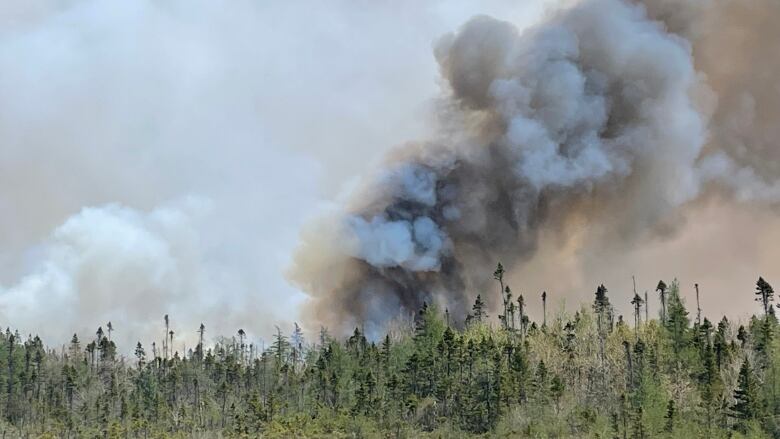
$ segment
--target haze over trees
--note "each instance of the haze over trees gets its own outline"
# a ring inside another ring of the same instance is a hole
[[[605,285],[596,286],[593,299],[571,314],[546,310],[540,323],[528,319],[522,293],[515,300],[511,288],[504,283],[504,268],[495,270],[496,291],[478,295],[468,316],[456,316],[425,303],[411,322],[400,323],[376,341],[368,338],[359,327],[347,338],[334,337],[324,328],[317,334],[305,334],[297,323],[289,336],[279,327],[268,345],[252,344],[244,329],[205,347],[206,324],[191,329],[199,334],[199,344],[185,353],[174,350],[175,319],[167,315],[161,320],[162,345],[137,343],[132,357],[122,357],[110,334],[123,329],[109,323],[97,329],[94,339],[82,340],[73,335],[69,344],[59,349],[47,348],[42,339],[7,330],[0,334],[0,427],[3,437],[305,437],[458,437],[476,435],[491,437],[689,438],[694,437],[770,438],[780,436],[780,340],[771,284],[760,277],[753,293],[747,288],[741,300],[757,299],[760,312],[744,322],[731,322],[725,317],[712,321],[698,313],[692,320],[676,281],[659,283],[658,317],[648,319],[647,301],[637,294],[611,294]],[[624,301],[633,305],[633,320],[615,316],[614,303]],[[485,297],[500,305],[496,315],[490,315]],[[554,294],[535,296],[546,302]]]

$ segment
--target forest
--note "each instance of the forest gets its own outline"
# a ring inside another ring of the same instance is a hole
[[[205,343],[206,326],[199,327],[200,343],[186,353],[174,351],[168,316],[163,317],[165,340],[148,346],[137,343],[133,356],[124,356],[112,340],[112,324],[99,328],[89,341],[74,336],[68,345],[51,349],[37,335],[23,336],[9,329],[0,335],[0,429],[2,437],[48,438],[321,437],[443,438],[474,437],[595,438],[780,438],[780,342],[772,286],[762,278],[738,300],[755,300],[757,313],[744,323],[704,318],[698,306],[688,311],[677,281],[659,282],[652,298],[658,309],[651,319],[647,294],[631,296],[632,316],[616,316],[607,287],[599,284],[592,299],[572,314],[561,311],[548,315],[546,292],[532,298],[545,304],[541,321],[530,320],[523,295],[514,296],[500,264],[495,271],[497,315],[487,315],[487,296],[478,295],[468,316],[458,316],[425,304],[407,324],[399,324],[378,340],[368,339],[358,327],[350,337],[333,337],[324,327],[317,335],[307,336],[296,323],[291,335],[278,330],[269,346],[249,345],[245,331]]]

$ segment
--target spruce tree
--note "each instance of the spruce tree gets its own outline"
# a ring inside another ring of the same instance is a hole
[[[667,318],[660,328],[651,323],[636,339],[624,321],[609,334],[608,314],[612,313],[605,287],[599,286],[589,307],[568,315],[562,310],[561,318],[541,332],[534,323],[525,337],[488,325],[469,327],[445,324],[434,305],[424,305],[413,327],[395,327],[381,334],[376,345],[359,326],[350,335],[323,331],[315,349],[303,349],[302,334],[291,321],[287,339],[278,328],[270,346],[258,349],[259,358],[243,355],[246,333],[230,338],[215,337],[213,347],[180,355],[166,336],[167,361],[152,339],[148,360],[142,344],[117,347],[107,334],[96,333],[86,346],[68,332],[69,345],[47,348],[39,337],[6,331],[0,335],[0,411],[6,436],[77,437],[169,437],[234,435],[238,437],[274,436],[289,437],[318,433],[329,436],[368,436],[407,437],[480,434],[485,435],[608,437],[727,437],[736,429],[753,437],[771,437],[775,434],[777,341],[764,335],[768,324],[774,334],[777,324],[771,313],[754,316],[736,335],[742,343],[732,341],[731,325],[725,317],[715,327],[704,317],[692,327],[675,283],[666,288]],[[607,350],[606,362],[597,347],[603,334]],[[735,358],[741,366],[731,373]],[[606,435],[611,421],[614,432]]]
[[[477,296],[473,305],[472,308],[473,313],[469,316],[471,320],[473,320],[479,323],[483,322],[487,317],[485,310],[486,306],[482,300],[481,295],[477,295]]]
[[[661,319],[662,323],[666,321],[666,298],[667,286],[663,280],[659,280],[656,290],[659,294],[661,305]]]
[[[551,381],[550,388],[550,395],[553,400],[555,404],[556,412],[560,410],[559,409],[560,401],[564,393],[565,389],[565,385],[563,381],[560,376],[554,375]]]
[[[602,363],[603,364],[605,360],[605,355],[604,348],[605,340],[609,332],[611,332],[613,324],[613,309],[609,301],[607,294],[608,290],[602,283],[596,289],[593,307],[596,316],[597,332],[599,339],[599,356]]]
[[[674,400],[670,399],[667,404],[666,413],[664,417],[666,421],[665,430],[670,433],[674,430],[676,410]]]
[[[675,354],[680,355],[682,351],[689,343],[689,329],[690,321],[688,317],[688,312],[681,297],[680,297],[678,284],[675,280],[672,284],[668,292],[668,313],[665,325],[670,334]]]
[[[145,352],[140,341],[137,344],[134,352],[137,359],[137,363],[139,370],[143,367],[145,360]]]
[[[756,419],[760,416],[761,408],[759,389],[749,362],[746,357],[740,369],[738,377],[738,384],[733,395],[735,401],[731,408],[731,417],[735,420],[734,425],[735,429],[744,433],[747,431],[749,422]]]
[[[607,295],[608,289],[602,284],[597,287],[593,307],[597,317],[597,326],[599,331],[605,333],[612,329],[611,328],[613,323],[613,310]]]
[[[774,292],[772,286],[761,277],[760,276],[756,284],[756,290],[754,294],[757,296],[755,300],[758,302],[762,303],[763,308],[765,316],[768,316],[771,305],[771,303],[774,299]]]
[[[527,316],[525,314],[525,305],[524,298],[522,294],[520,294],[517,299],[517,306],[518,312],[519,322],[521,337],[524,338],[526,331],[527,324],[528,320]]]
[[[507,314],[508,310],[508,301],[506,295],[505,295],[503,278],[505,273],[505,271],[501,263],[499,262],[493,274],[494,279],[498,281],[499,285],[499,291],[503,305],[503,311],[499,318],[501,322],[504,329],[508,328]]]
[[[640,321],[641,309],[644,303],[644,301],[639,295],[635,293],[631,303],[634,307],[635,326],[637,333],[638,338],[638,330]]]

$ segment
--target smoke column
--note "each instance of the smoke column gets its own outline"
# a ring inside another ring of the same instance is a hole
[[[461,320],[478,292],[495,306],[499,295],[490,275],[498,261],[504,262],[514,294],[524,293],[532,318],[541,318],[540,292],[548,291],[548,310],[591,300],[595,285],[605,282],[619,311],[629,312],[633,274],[641,291],[678,276],[685,295],[700,283],[704,313],[738,315],[756,310],[750,298],[757,275],[780,283],[778,152],[780,93],[777,84],[780,6],[775,0],[646,0],[642,1],[450,0],[375,2],[263,2],[236,0],[229,9],[204,0],[112,2],[105,0],[0,1],[0,325],[43,337],[50,344],[67,343],[74,331],[84,340],[111,320],[120,348],[160,341],[163,314],[170,314],[178,349],[194,346],[201,321],[207,326],[207,339],[245,329],[252,341],[298,322],[310,333],[321,323],[335,331],[360,325],[377,329],[396,316],[411,313],[425,300],[450,308],[453,319]]]
[[[750,21],[761,14],[732,16],[723,11],[737,7],[735,2],[654,2],[639,4],[618,0],[585,0],[561,9],[533,28],[519,31],[513,24],[484,16],[475,17],[436,44],[435,53],[443,83],[436,135],[427,141],[406,145],[391,153],[375,175],[368,178],[344,207],[311,227],[304,235],[291,276],[310,296],[309,313],[315,321],[343,330],[362,324],[375,331],[400,313],[414,312],[427,300],[463,318],[477,293],[495,302],[498,298],[490,276],[497,261],[519,269],[546,255],[547,264],[558,264],[552,254],[580,259],[595,252],[616,254],[635,245],[674,238],[687,216],[713,197],[744,202],[775,201],[780,187],[770,178],[777,161],[765,161],[775,153],[772,135],[748,147],[755,123],[776,128],[766,120],[750,120],[761,97],[733,91],[744,86],[763,86],[749,81],[750,59],[731,70],[714,58],[713,45],[720,45],[712,30],[738,28],[728,20]],[[552,284],[568,275],[547,266],[546,280]],[[770,56],[756,62],[768,69]],[[778,103],[774,85],[769,99]]]

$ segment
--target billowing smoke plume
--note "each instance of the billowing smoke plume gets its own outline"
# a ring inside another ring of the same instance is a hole
[[[211,1],[191,0],[117,2],[102,0],[33,0],[0,2],[0,328],[19,329],[22,334],[39,334],[49,344],[67,343],[75,331],[83,340],[111,320],[119,347],[129,354],[139,339],[146,347],[163,336],[163,315],[169,313],[177,350],[194,345],[200,323],[205,323],[207,340],[244,329],[254,343],[280,326],[283,332],[291,328],[303,295],[283,278],[302,223],[318,210],[318,201],[331,194],[385,143],[392,145],[421,131],[422,122],[409,117],[436,88],[430,79],[436,69],[429,55],[430,40],[474,15],[476,7],[457,0],[430,2],[427,9],[418,9],[416,1],[356,5],[350,1],[311,3],[234,1],[228,9]],[[503,0],[492,0],[479,6],[502,16],[510,11]]]
[[[547,289],[550,303],[590,299],[594,284],[607,283],[617,305],[630,294],[633,273],[641,290],[678,275],[687,294],[695,281],[702,285],[704,312],[747,312],[756,275],[779,281],[780,217],[772,207],[780,194],[777,183],[780,98],[776,81],[780,6],[775,0],[644,0],[641,4],[615,1],[466,0],[300,3],[235,0],[229,9],[204,0],[111,2],[106,0],[31,0],[0,3],[0,325],[40,334],[50,343],[67,342],[74,331],[84,338],[111,319],[120,347],[160,340],[163,314],[171,314],[177,349],[192,344],[203,321],[209,337],[244,329],[253,339],[297,320],[309,331],[321,322],[334,329],[363,323],[376,326],[429,300],[448,306],[454,319],[462,319],[475,294],[498,300],[490,275],[498,259],[507,266],[510,285],[526,297],[532,316],[538,316],[538,294]],[[406,139],[429,139],[394,150],[376,172],[369,170],[350,200],[307,229],[291,275],[311,298],[304,317],[297,312],[304,295],[284,279],[301,227],[380,155]],[[529,29],[551,7],[547,20]],[[437,39],[466,22],[454,35]]]
[[[667,23],[670,29],[689,40],[695,55],[694,62],[712,92],[711,99],[714,105],[710,126],[711,135],[702,164],[703,171],[724,186],[733,190],[737,198],[744,201],[755,200],[780,200],[780,185],[777,180],[780,170],[780,149],[777,145],[780,129],[776,121],[780,106],[780,90],[776,78],[780,65],[777,61],[780,49],[776,42],[780,34],[775,24],[780,14],[780,3],[758,0],[743,2],[728,0],[704,0],[681,2],[662,0],[651,0],[646,3],[650,15]]]
[[[429,141],[400,148],[344,209],[307,231],[292,276],[312,297],[310,312],[323,323],[343,328],[366,323],[371,330],[402,312],[413,312],[428,300],[463,318],[476,294],[493,291],[491,273],[497,261],[519,268],[536,256],[543,236],[556,247],[573,247],[575,253],[598,247],[615,250],[661,236],[671,237],[685,214],[710,189],[721,188],[743,200],[773,200],[780,193],[766,172],[754,167],[770,154],[757,155],[720,134],[726,128],[738,137],[751,127],[756,98],[726,95],[730,109],[716,106],[719,82],[735,80],[727,65],[717,65],[719,75],[707,76],[711,58],[697,62],[697,38],[708,39],[697,26],[712,27],[710,15],[728,6],[711,2],[688,2],[675,7],[671,3],[636,4],[620,0],[584,0],[552,15],[540,25],[521,31],[511,23],[483,16],[473,18],[453,34],[443,37],[434,48],[446,94],[440,102],[438,135]],[[715,120],[727,119],[730,124],[710,130],[710,119],[716,107]],[[547,282],[555,283],[555,274],[547,273]],[[496,301],[498,293],[486,296]]]

